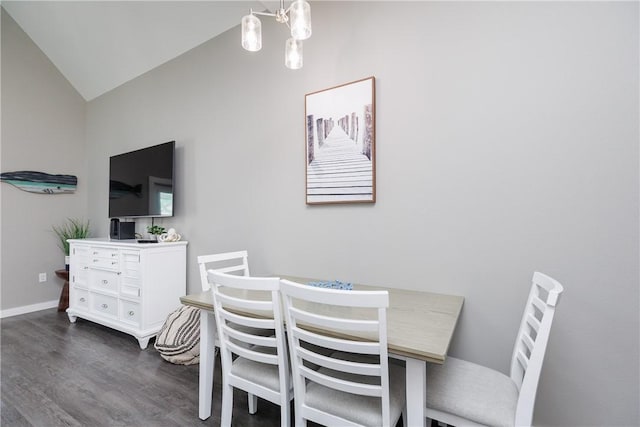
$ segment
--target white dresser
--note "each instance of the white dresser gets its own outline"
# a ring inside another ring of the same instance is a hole
[[[180,306],[179,297],[186,295],[186,252],[187,242],[161,243],[149,243],[141,244],[134,240],[80,239],[70,241],[70,272],[69,279],[70,287],[68,315],[70,322],[75,323],[77,316],[137,337],[141,350],[146,348],[150,338],[155,336],[165,321],[168,314]]]

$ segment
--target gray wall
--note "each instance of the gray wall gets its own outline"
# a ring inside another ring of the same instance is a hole
[[[560,426],[639,425],[638,173],[638,3],[572,2],[410,3],[312,2],[314,35],[305,45],[305,68],[294,72],[283,68],[285,29],[264,18],[264,50],[253,55],[240,49],[238,27],[88,104],[87,115],[87,209],[98,235],[107,235],[108,156],[173,139],[177,141],[178,185],[177,216],[161,223],[177,228],[189,242],[189,291],[199,290],[195,259],[196,255],[247,248],[254,274],[285,273],[460,294],[467,298],[451,354],[505,371],[533,270],[544,271],[562,281],[566,290],[557,313],[538,396],[535,424]],[[304,203],[304,94],[372,75],[377,79],[377,204],[308,207]],[[24,230],[8,236],[3,186],[3,297],[8,240],[25,253],[44,238],[23,239]],[[25,110],[18,119],[49,123],[50,118],[34,116],[43,100],[18,93],[11,99],[24,98]],[[3,20],[3,171],[5,148],[5,24]],[[69,171],[83,156],[63,167],[63,156],[41,166]],[[29,201],[21,201],[26,216],[49,208],[49,201],[32,210]],[[10,152],[23,153],[14,138]]]
[[[63,223],[68,217],[85,218],[88,189],[85,172],[86,163],[85,146],[85,102],[48,59],[2,8],[1,82],[2,138],[0,168],[2,172],[29,170],[78,176],[77,193],[60,195],[43,195],[25,192],[5,183],[0,185],[2,207],[1,216],[2,253],[1,274],[1,306],[2,311],[33,305],[55,303],[59,297],[63,282],[53,274],[56,269],[64,268],[64,253],[58,247],[58,241],[51,229],[52,225]],[[47,273],[47,281],[39,284],[37,275],[42,272]]]

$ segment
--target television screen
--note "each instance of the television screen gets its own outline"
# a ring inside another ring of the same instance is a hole
[[[109,188],[109,218],[132,217],[166,217],[173,216],[174,204],[174,158],[175,140],[165,143],[110,157]]]

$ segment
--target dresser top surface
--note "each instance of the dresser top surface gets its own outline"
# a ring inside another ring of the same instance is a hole
[[[68,243],[84,244],[106,246],[130,247],[141,248],[151,248],[171,246],[185,246],[189,243],[187,241],[169,242],[143,243],[139,243],[137,239],[133,239],[119,240],[107,238],[88,238],[86,239],[69,239]]]

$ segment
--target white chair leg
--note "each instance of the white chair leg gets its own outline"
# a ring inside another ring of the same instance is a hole
[[[248,404],[249,414],[255,414],[257,411],[257,397],[249,392],[248,397]]]
[[[282,402],[281,405],[281,427],[290,427],[290,404],[287,402]]]
[[[233,407],[233,391],[234,391],[232,386],[223,384],[222,396],[221,415],[221,427],[230,427],[231,423]]]
[[[301,411],[298,405],[294,405],[295,415],[295,427],[306,427],[307,425],[307,420],[302,417]]]

